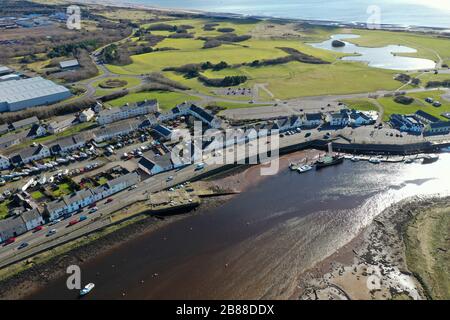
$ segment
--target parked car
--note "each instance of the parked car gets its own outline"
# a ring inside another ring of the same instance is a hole
[[[98,209],[97,207],[94,207],[90,209],[89,212],[91,214],[99,210]]]
[[[43,226],[38,226],[34,228],[34,232],[37,232],[42,230],[43,228]]]
[[[78,222],[81,222],[87,220],[87,216],[83,216],[85,215],[81,216],[80,215]]]
[[[16,240],[16,238],[14,237],[12,237],[8,239],[4,242],[4,246],[14,243]]]
[[[68,225],[69,227],[74,225],[78,223],[80,221],[78,220],[71,220]]]
[[[312,133],[308,132],[305,134],[305,138],[307,138],[311,136],[311,134]]]
[[[108,198],[105,203],[110,203],[114,200],[112,198]]]
[[[93,203],[88,206],[89,209],[96,208],[97,208],[97,203]]]

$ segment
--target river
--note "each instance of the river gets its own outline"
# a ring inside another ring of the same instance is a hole
[[[227,299],[290,298],[295,290],[301,273],[334,252],[352,239],[382,211],[394,203],[413,196],[450,195],[450,154],[442,154],[439,161],[432,164],[370,164],[366,162],[353,163],[348,161],[341,165],[301,174],[284,169],[279,174],[263,180],[222,205],[179,221],[125,243],[117,249],[98,256],[81,266],[83,284],[94,281],[96,288],[86,299]],[[77,292],[67,290],[64,277],[50,283],[44,288],[30,297],[37,299],[77,299]]]

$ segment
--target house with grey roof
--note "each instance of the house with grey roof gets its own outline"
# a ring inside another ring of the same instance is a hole
[[[1,124],[0,127],[0,135],[3,134],[7,133],[9,130],[9,125],[7,124]]]
[[[319,126],[324,121],[322,120],[323,116],[322,113],[306,113],[304,116],[303,124],[306,126],[311,127]]]
[[[47,145],[49,147],[51,154],[56,155],[65,154],[73,151],[85,146],[87,142],[85,135],[81,134],[80,134],[72,136],[66,137],[65,137],[58,139]]]
[[[30,127],[35,124],[39,124],[39,120],[36,116],[32,116],[34,117],[31,117],[17,121],[12,123],[11,126],[14,129],[12,130],[17,130],[23,128]]]
[[[72,70],[80,67],[79,61],[76,59],[71,59],[73,60],[61,61],[59,64],[61,69],[65,71],[68,70]]]
[[[64,131],[68,129],[74,125],[78,123],[78,122],[75,116],[72,116],[68,118],[60,121],[53,121],[48,124],[47,129],[51,134],[56,134]]]
[[[24,141],[25,141],[28,133],[24,131],[22,132],[16,133],[14,132],[0,136],[0,149],[5,149],[15,145],[19,144]]]
[[[37,144],[37,145],[26,147],[22,149],[18,152],[10,156],[10,160],[11,164],[17,166],[29,163],[35,161],[43,159],[51,156],[50,149],[46,146],[41,144]]]
[[[27,134],[27,138],[31,139],[35,139],[36,138],[41,137],[47,134],[47,131],[45,127],[39,124],[33,124],[31,128],[28,132]]]
[[[10,238],[19,236],[27,232],[27,227],[22,218],[18,215],[12,217],[0,220],[0,242],[3,242]]]
[[[39,226],[45,223],[44,222],[41,211],[38,207],[35,209],[29,210],[22,213],[21,217],[26,226],[26,228],[28,231],[32,230],[38,226]]]
[[[98,143],[105,141],[110,140],[116,137],[128,134],[138,129],[141,121],[125,121],[127,122],[122,122],[115,124],[110,125],[97,129],[93,131],[94,140]]]
[[[173,162],[172,162],[170,152],[163,155],[160,155],[151,150],[145,153],[140,159],[138,163],[138,167],[148,175],[155,175],[159,173],[171,170],[174,168]]]

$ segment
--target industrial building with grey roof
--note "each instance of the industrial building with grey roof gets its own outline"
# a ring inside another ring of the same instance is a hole
[[[10,112],[22,110],[27,108],[55,103],[68,98],[71,96],[71,92],[65,87],[54,83],[41,77],[34,77],[36,78],[31,78],[19,80],[13,80],[4,82],[0,82],[0,112]]]

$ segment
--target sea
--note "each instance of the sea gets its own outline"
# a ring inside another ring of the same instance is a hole
[[[232,13],[255,16],[264,16],[312,20],[321,20],[345,22],[367,22],[380,17],[380,24],[394,24],[404,26],[421,26],[445,28],[450,28],[450,0],[444,0],[275,0],[158,0],[113,0],[113,2],[130,3],[169,8],[199,10],[211,12]]]

